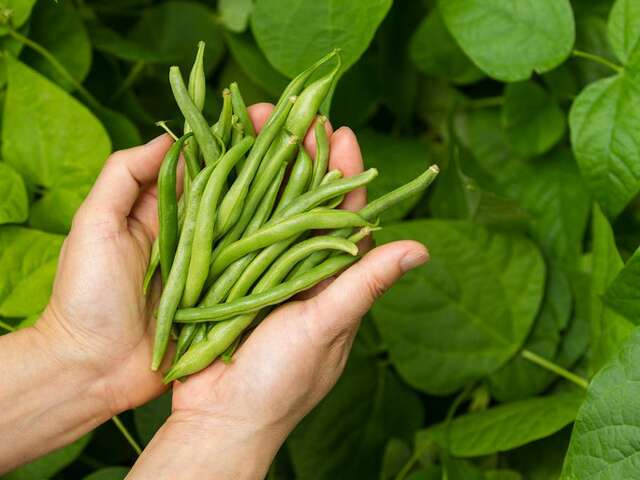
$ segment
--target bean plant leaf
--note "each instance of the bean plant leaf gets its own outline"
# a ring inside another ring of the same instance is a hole
[[[4,272],[0,280],[0,316],[19,317],[41,312],[47,304],[56,268],[58,254],[63,241],[63,237],[20,227],[1,227],[0,232],[0,271]]]
[[[128,39],[117,32],[103,25],[96,22],[88,22],[88,29],[92,44],[95,49],[102,52],[116,56],[118,58],[134,62],[149,62],[151,63],[162,62],[169,63],[175,58],[172,52],[163,51],[161,52],[155,49],[153,45],[140,44],[136,41]]]
[[[634,253],[613,280],[607,289],[604,298],[605,305],[613,309],[631,321],[636,325],[640,323],[640,290],[638,287],[640,284],[640,247]]]
[[[370,129],[358,133],[358,139],[360,143],[367,168],[378,168],[379,176],[368,187],[368,196],[370,200],[375,199],[415,178],[431,164],[435,162],[435,155],[428,144],[411,138],[396,138],[376,133]],[[420,198],[412,198],[389,210],[382,214],[382,221],[386,223],[403,218],[409,212]]]
[[[225,37],[231,53],[236,62],[243,70],[255,83],[263,88],[273,96],[277,98],[286,86],[288,82],[287,78],[273,67],[265,57],[256,44],[254,39],[249,32],[242,34],[235,34],[226,32]]]
[[[0,11],[9,13],[11,24],[14,28],[19,28],[26,22],[30,15],[33,7],[37,0],[0,0]],[[6,28],[0,23],[0,35],[6,34]]]
[[[339,0],[329,0],[322,2],[314,0],[257,0],[251,20],[252,28],[259,46],[274,67],[287,76],[292,77],[335,48],[341,48],[342,70],[347,70],[362,54],[370,43],[377,28],[391,6],[391,0],[355,0],[347,2]],[[310,17],[315,20],[309,22]]]
[[[625,478],[634,478],[640,469],[640,459],[637,446],[640,441],[640,411],[637,400],[640,393],[640,380],[637,367],[640,361],[640,330],[636,329],[611,362],[606,365],[592,380],[584,403],[578,413],[561,477],[561,480],[615,480]]]
[[[575,27],[571,6],[568,0],[529,0],[515,2],[511,0],[443,0],[439,4],[447,27],[460,46],[479,68],[492,77],[502,81],[511,82],[528,79],[533,72],[542,73],[552,69],[564,61],[570,53],[575,39]]]
[[[343,125],[348,125],[352,128],[357,128],[367,122],[376,112],[381,102],[381,86],[378,78],[376,60],[372,55],[366,54],[342,76],[336,87],[331,106],[331,121],[334,126]]]
[[[134,422],[138,433],[144,444],[148,444],[159,428],[164,424],[171,412],[171,392],[167,392],[159,397],[134,410]]]
[[[47,50],[60,62],[65,69],[77,82],[82,83],[89,71],[92,57],[91,46],[87,32],[79,12],[68,2],[47,2],[37,2],[31,17],[29,37],[36,42],[46,46]],[[30,49],[26,49],[21,61],[23,61],[67,90],[73,90],[72,85],[40,54]]]
[[[26,221],[28,214],[28,198],[23,179],[16,171],[4,162],[0,162],[0,192],[2,192],[0,199],[0,224],[11,223],[20,223]]]
[[[424,444],[434,441],[450,451],[452,455],[459,457],[477,457],[510,450],[553,434],[572,422],[576,417],[577,412],[584,399],[583,392],[572,392],[533,398],[499,405],[484,411],[471,413],[455,418],[448,426],[443,423],[419,432],[416,436],[416,447],[419,451]]]
[[[535,323],[523,347],[528,350],[550,360],[554,359],[560,344],[562,331],[567,327],[572,309],[573,303],[571,288],[569,280],[562,270],[556,267],[548,269],[547,285],[543,303]],[[489,377],[489,381],[492,397],[500,401],[508,401],[525,398],[542,393],[555,377],[546,370],[517,355],[507,364]]]
[[[22,466],[4,475],[2,480],[22,480],[45,479],[53,477],[58,472],[70,464],[81,454],[91,437],[91,433],[89,433],[70,444]]]
[[[576,18],[576,49],[597,55],[613,63],[618,61],[612,51],[607,30],[607,23],[606,19],[596,14],[588,14]],[[612,72],[611,68],[605,65],[585,59],[576,59],[571,63],[574,68],[582,85],[586,85],[597,80],[610,76]]]
[[[603,303],[602,297],[613,280],[623,267],[623,263],[617,250],[612,229],[604,215],[596,205],[593,210],[592,229],[593,243],[591,283],[590,288],[590,314],[591,336],[590,359],[591,372],[595,373],[606,363],[610,360],[630,333],[632,328],[631,322],[613,310]]]
[[[198,42],[203,40],[206,44],[204,56],[204,65],[206,72],[212,71],[221,60],[224,50],[222,35],[215,16],[215,12],[203,4],[189,1],[169,1],[144,9],[140,20],[131,31],[130,39],[154,52],[171,59],[171,62],[176,63],[181,67],[183,75],[187,75],[191,67]]]
[[[415,64],[423,73],[452,81],[453,83],[462,84],[472,83],[484,77],[483,73],[474,65],[460,48],[447,29],[439,9],[435,8],[422,22],[412,38],[410,48],[411,56]]]
[[[226,28],[234,32],[243,32],[247,27],[251,13],[253,9],[253,0],[220,0],[218,4],[221,20]]]
[[[43,196],[34,206],[34,211],[39,211],[45,215],[49,213],[57,225],[55,231],[64,232],[70,224],[73,213],[78,207],[111,150],[110,141],[103,127],[90,111],[60,88],[30,68],[18,61],[10,58],[8,64],[8,89],[4,111],[2,137],[2,153],[4,160],[22,174],[28,184],[45,188]],[[82,135],[76,134],[78,126],[82,126]]]
[[[421,402],[417,394],[406,387],[387,367],[368,356],[357,340],[344,373],[332,391],[300,424],[289,437],[288,446],[297,478],[337,480],[359,478],[377,478],[386,441],[390,437],[408,438],[421,424],[423,417]]]
[[[608,34],[610,42],[614,52],[620,61],[628,67],[635,70],[640,61],[640,23],[638,20],[640,17],[640,5],[637,1],[631,0],[616,0],[611,10],[608,23]]]
[[[83,480],[124,480],[129,471],[129,468],[123,467],[105,467],[107,468],[102,468],[83,478]]]
[[[533,243],[518,235],[493,232],[482,226],[460,221],[418,220],[386,227],[375,236],[379,244],[401,239],[416,240],[428,246],[432,260],[423,268],[410,272],[375,304],[372,311],[382,337],[389,349],[391,360],[405,380],[416,388],[432,394],[447,394],[498,369],[521,347],[532,325],[540,304],[543,292],[545,267],[541,255]]]
[[[569,118],[573,149],[582,174],[594,197],[609,217],[616,217],[640,189],[640,141],[637,137],[637,126],[640,121],[640,82],[624,73],[616,76],[598,81],[586,87],[573,103]]]
[[[504,95],[505,99],[502,111],[502,122],[510,144],[515,152],[523,156],[530,157],[541,155],[553,147],[564,135],[566,123],[564,114],[554,99],[541,86],[533,81],[507,84]]]

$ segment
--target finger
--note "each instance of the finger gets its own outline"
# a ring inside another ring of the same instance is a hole
[[[320,341],[332,342],[339,337],[354,334],[361,318],[371,307],[374,302],[403,275],[410,270],[424,264],[428,259],[428,252],[422,244],[414,241],[398,241],[378,247],[367,254],[362,259],[339,276],[318,295],[308,300],[314,313],[311,317],[309,328],[310,333]]]
[[[168,135],[164,134],[143,145],[113,153],[107,160],[103,169],[78,213],[76,217],[81,222],[89,219],[93,222],[105,223],[112,220],[122,221],[129,215],[141,192],[148,184],[156,179],[164,156],[173,142]]]
[[[273,110],[274,106],[269,103],[259,103],[248,107],[247,109],[250,117],[253,123],[255,131],[258,132],[260,131],[266,122],[270,115]]]
[[[330,148],[329,169],[338,169],[342,172],[344,177],[349,177],[363,172],[364,168],[362,155],[354,132],[349,127],[342,127],[333,133],[330,140]],[[367,201],[366,188],[362,187],[353,191],[346,195],[345,199],[341,205],[341,208],[349,210],[356,211],[364,207]]]

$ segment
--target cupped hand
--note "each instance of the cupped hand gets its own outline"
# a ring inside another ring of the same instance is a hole
[[[152,315],[157,293],[148,299],[143,295],[142,284],[152,242],[158,230],[156,191],[156,178],[164,156],[172,142],[168,135],[163,135],[144,145],[114,153],[110,156],[91,191],[74,217],[71,230],[62,247],[57,273],[50,302],[36,328],[43,330],[47,337],[62,340],[61,355],[73,356],[72,361],[81,363],[94,370],[96,378],[101,380],[108,402],[114,413],[139,405],[159,394],[164,388],[160,376],[149,369],[153,339],[153,326]]]
[[[331,281],[326,282],[305,294],[303,299],[285,304],[272,312],[251,334],[234,355],[230,365],[218,361],[201,372],[174,384],[172,421],[191,423],[200,427],[207,424],[219,429],[232,428],[235,432],[244,429],[247,437],[262,431],[274,433],[280,442],[303,416],[325,396],[335,383],[343,369],[361,318],[377,298],[407,271],[427,261],[427,252],[421,244],[410,241],[401,241],[385,245],[368,252],[360,261]],[[364,170],[361,154],[354,132],[344,126],[333,133],[328,125],[331,146],[330,169],[341,169],[345,177],[354,175]],[[366,204],[366,192],[362,189],[349,193],[341,207],[356,211]],[[269,105],[255,105],[250,112],[257,130],[262,126],[271,109]],[[312,154],[316,151],[312,133],[305,138],[305,145]]]

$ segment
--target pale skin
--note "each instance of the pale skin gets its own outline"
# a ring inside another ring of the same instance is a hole
[[[117,414],[145,403],[165,391],[160,374],[149,369],[153,337],[152,311],[157,303],[159,284],[147,300],[142,294],[142,283],[151,245],[158,231],[155,181],[163,157],[172,140],[163,135],[144,145],[112,154],[74,219],[72,229],[64,244],[50,302],[36,326],[0,337],[0,460],[0,474],[73,441]],[[424,263],[428,257],[425,247],[413,241],[400,241],[372,249],[362,260],[331,281],[270,313],[238,350],[230,366],[218,362],[182,383],[173,384],[173,412],[140,456],[127,478],[136,479],[263,479],[279,447],[296,424],[330,391],[343,369],[360,321],[375,300],[407,271]],[[363,171],[362,159],[355,135],[346,127],[333,132],[328,125],[331,147],[330,166],[349,176]],[[258,131],[273,108],[266,103],[250,107],[250,114]],[[342,207],[356,211],[366,203],[366,192],[360,189],[347,196]],[[315,152],[312,132],[305,140],[308,150]]]

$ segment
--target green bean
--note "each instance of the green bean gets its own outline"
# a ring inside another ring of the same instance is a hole
[[[261,293],[254,293],[231,302],[220,304],[210,307],[201,307],[177,310],[175,317],[175,322],[184,323],[225,320],[234,316],[257,311],[265,307],[280,303],[326,279],[357,260],[358,256],[344,255],[340,255],[330,258],[307,272],[291,280],[279,284]]]
[[[340,179],[344,177],[343,176],[342,172],[338,169],[334,169],[326,173],[321,180],[320,185],[324,185]]]
[[[341,66],[341,60],[338,54],[336,67],[328,74],[313,82],[302,91],[288,116],[284,128],[292,134],[303,138],[322,103],[334,84]]]
[[[310,181],[313,167],[313,162],[303,146],[300,146],[297,158],[292,167],[287,184],[282,194],[274,214],[276,214],[304,192],[305,192]]]
[[[218,277],[200,303],[201,306],[209,306],[217,304],[224,300],[235,283],[255,257],[258,252],[252,252],[230,265],[219,278]],[[282,182],[284,178],[285,170],[283,166],[274,182],[273,182],[247,228],[247,232],[252,232],[257,230],[269,217],[276,199]],[[196,334],[206,332],[206,324],[190,324],[184,326],[181,331],[176,350],[176,358],[180,357],[193,341],[196,337]]]
[[[221,154],[221,150],[207,122],[200,111],[191,98],[185,85],[179,67],[173,65],[170,69],[169,79],[171,87],[178,106],[193,132],[201,151],[207,165],[215,164]]]
[[[200,306],[210,306],[218,303],[224,300],[228,293],[242,273],[257,254],[257,252],[252,252],[230,265],[215,281],[201,302]],[[274,205],[285,173],[285,167],[283,164],[276,178],[269,188],[249,225],[247,226],[246,233],[251,234],[259,229],[267,220],[271,214]]]
[[[369,223],[357,214],[347,211],[340,211],[322,210],[302,213],[292,216],[272,225],[266,225],[251,235],[238,240],[223,249],[213,262],[211,267],[214,274],[219,274],[233,261],[252,251],[263,248],[276,242],[305,231],[309,230],[330,228],[359,227],[365,226]]]
[[[296,99],[292,98],[276,116],[272,115],[273,120],[269,126],[265,125],[258,135],[252,149],[244,163],[244,165],[237,178],[225,196],[220,206],[218,218],[215,228],[216,233],[215,237],[218,238],[230,230],[238,221],[244,210],[243,206],[249,193],[249,188],[251,184],[263,158],[270,148],[273,141],[279,131],[286,120],[286,116]]]
[[[325,116],[319,116],[314,127],[314,131],[316,146],[316,152],[310,190],[317,188],[320,184],[327,171],[329,160],[329,142],[325,126],[327,119]]]
[[[203,60],[205,46],[205,42],[199,41],[196,57],[190,73],[188,84],[188,92],[195,106],[201,111],[203,110],[206,94],[206,81]],[[194,178],[200,170],[199,149],[195,139],[189,139],[184,146],[184,154],[187,173],[189,177]],[[192,131],[189,123],[185,120],[184,127],[184,134],[188,133]]]
[[[226,146],[229,141],[231,132],[232,112],[232,102],[230,90],[225,88],[222,93],[223,97],[223,106],[218,121],[211,127],[213,132],[222,142]]]
[[[147,294],[152,280],[157,269],[160,263],[160,257],[159,242],[157,237],[152,246],[149,263],[144,277],[143,284],[143,295]]]
[[[296,264],[316,251],[341,251],[354,256],[358,254],[358,247],[353,241],[329,236],[316,236],[298,243],[275,261],[267,272],[256,285],[256,291],[262,291],[270,285],[276,285],[281,282]]]
[[[221,240],[215,248],[213,256],[215,258],[222,250],[242,236],[261,202],[265,193],[269,188],[273,180],[277,175],[282,166],[286,167],[286,163],[295,152],[298,145],[298,138],[286,134],[287,140],[282,144],[282,136],[272,145],[273,155],[268,153],[260,169],[259,174],[251,185],[251,189],[238,219],[233,227]],[[216,272],[210,271],[209,278],[215,278]],[[219,217],[223,214],[220,211]]]
[[[269,224],[275,223],[277,221],[284,218],[307,211],[327,201],[366,185],[378,176],[378,172],[375,168],[371,168],[360,174],[354,176],[341,179],[321,186],[316,189],[303,194],[297,197],[295,202],[290,203],[289,205],[281,210],[276,212]]]
[[[244,129],[242,125],[238,120],[235,114],[232,118],[231,133],[231,146],[236,145],[244,136]],[[254,135],[249,135],[252,136]],[[236,167],[237,169],[237,164]]]
[[[196,227],[193,240],[192,252],[182,301],[182,305],[186,307],[195,305],[199,297],[208,275],[211,258],[216,211],[221,192],[228,176],[235,164],[251,147],[253,143],[253,137],[245,137],[242,141],[222,156],[210,177],[201,200],[197,216]]]
[[[410,182],[374,200],[358,212],[361,216],[369,221],[372,221],[379,217],[381,213],[390,208],[407,199],[418,195],[426,190],[436,177],[439,171],[437,165],[431,165],[427,170]],[[294,274],[299,275],[309,270],[324,260],[327,256],[326,252],[316,252],[297,266]],[[331,233],[330,235],[346,237],[350,234],[351,229],[342,229]]]
[[[191,249],[197,214],[200,201],[209,177],[214,167],[209,165],[199,173],[194,180],[191,187],[189,204],[185,217],[176,253],[167,282],[162,294],[158,308],[155,337],[151,368],[155,371],[159,368],[167,348],[170,336],[173,317],[183,293],[191,253]]]
[[[241,342],[242,338],[242,335],[239,335],[227,349],[220,357],[222,361],[226,364],[230,364],[232,360],[232,357]]]
[[[187,133],[172,145],[164,157],[158,176],[158,196],[159,240],[160,265],[163,284],[166,283],[173,261],[178,241],[178,234],[179,230],[178,219],[177,178],[177,166],[181,150],[186,139],[190,137],[192,133]]]
[[[255,131],[252,120],[251,120],[239,88],[236,82],[232,82],[230,86],[232,104],[233,106],[233,110],[244,130],[247,135],[255,136]]]

